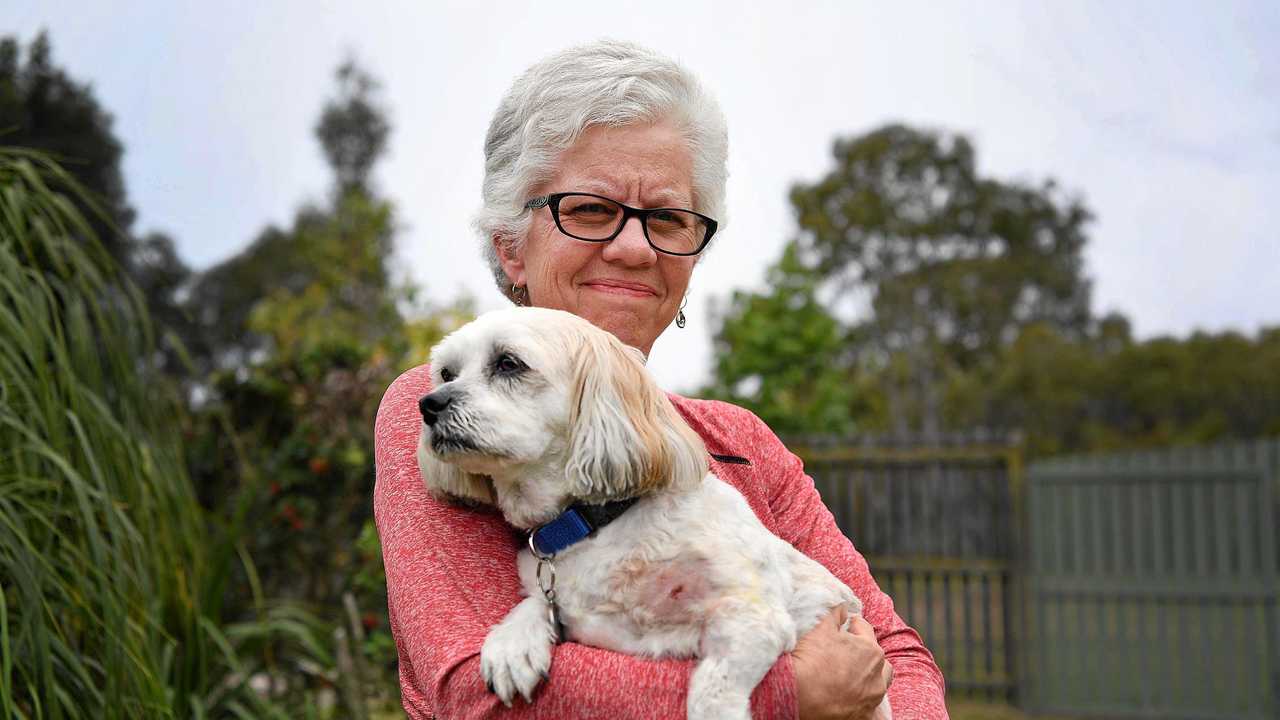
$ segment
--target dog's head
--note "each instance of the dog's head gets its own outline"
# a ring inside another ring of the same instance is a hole
[[[515,308],[488,313],[451,334],[433,350],[431,362],[434,391],[419,400],[424,422],[418,455],[427,488],[439,496],[498,505],[513,525],[528,527],[550,520],[572,501],[600,502],[643,495],[675,485],[688,487],[700,481],[707,471],[706,451],[699,437],[689,428],[644,368],[642,354],[569,312],[535,308]]]

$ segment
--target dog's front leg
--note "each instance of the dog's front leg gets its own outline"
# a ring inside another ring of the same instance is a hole
[[[509,707],[517,692],[529,702],[538,683],[549,671],[553,647],[556,641],[555,629],[551,621],[547,602],[541,597],[527,597],[514,607],[500,623],[492,628],[486,638],[481,651],[481,672],[489,688]]]
[[[732,607],[722,607],[704,628],[699,655],[701,659],[691,677],[687,709],[688,720],[750,720],[750,697],[753,690],[783,652],[795,642],[795,625],[782,607],[769,607],[763,604],[729,603]]]

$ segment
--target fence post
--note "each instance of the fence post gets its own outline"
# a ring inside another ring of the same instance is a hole
[[[1023,439],[1019,433],[1008,438],[1009,447],[1006,453],[1006,470],[1009,489],[1008,540],[1011,546],[1007,552],[1009,565],[1005,582],[1004,614],[1005,650],[1005,666],[1010,676],[1010,703],[1022,708],[1027,692],[1026,684],[1029,677],[1026,654],[1023,641],[1027,638],[1028,622],[1027,570],[1029,559],[1027,555],[1027,526],[1023,453]]]

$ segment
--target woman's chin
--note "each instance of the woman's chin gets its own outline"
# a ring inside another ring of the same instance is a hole
[[[647,354],[662,328],[654,323],[654,308],[635,303],[627,305],[613,304],[609,307],[597,307],[582,316],[594,325],[611,333],[626,344],[639,349]]]

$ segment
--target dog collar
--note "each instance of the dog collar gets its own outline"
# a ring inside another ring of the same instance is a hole
[[[530,535],[530,546],[536,555],[548,557],[560,552],[585,538],[614,520],[637,502],[638,497],[595,505],[575,503],[553,520],[538,527]]]

